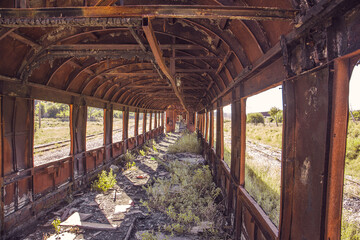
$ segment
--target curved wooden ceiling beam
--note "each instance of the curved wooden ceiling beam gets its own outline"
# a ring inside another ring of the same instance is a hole
[[[51,74],[47,81],[46,80],[45,84],[47,87],[51,82],[56,74],[60,71],[60,69],[74,59],[73,57],[72,57],[68,59],[63,62],[59,67],[55,68],[55,69]]]
[[[182,21],[186,21],[192,24],[205,30],[205,31],[209,31],[220,38],[229,48],[229,50],[233,51],[238,60],[242,66],[243,68],[251,64],[251,63],[243,48],[240,43],[236,40],[235,36],[231,36],[230,33],[219,28],[215,27],[208,23],[204,23],[203,21],[199,21],[195,19],[193,20],[188,20],[185,19]]]
[[[137,65],[144,66],[152,66],[152,64],[150,63],[129,63],[125,64],[121,64],[113,67],[112,68],[108,68],[100,72],[95,74],[92,76],[90,76],[89,80],[86,82],[84,82],[81,88],[81,93],[83,94],[87,87],[98,77],[102,76],[107,73],[111,71],[113,71],[124,67],[137,66]],[[140,72],[143,69],[139,69]],[[145,69],[143,70],[147,70],[149,69]],[[105,78],[106,80],[106,77]]]

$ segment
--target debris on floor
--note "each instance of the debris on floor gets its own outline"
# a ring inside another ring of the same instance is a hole
[[[182,228],[176,220],[183,218],[187,221],[192,217],[188,210],[184,208],[184,214],[175,213],[176,217],[172,216],[168,211],[169,207],[161,210],[147,206],[147,202],[151,206],[151,196],[147,192],[149,188],[156,188],[159,181],[175,183],[157,192],[166,197],[177,197],[183,194],[190,194],[189,190],[178,181],[177,176],[192,170],[196,173],[203,174],[207,171],[204,158],[200,155],[191,153],[181,153],[171,154],[167,153],[167,147],[172,144],[179,138],[181,134],[168,134],[168,136],[157,140],[142,148],[142,154],[128,153],[129,168],[120,160],[115,164],[111,165],[110,169],[116,174],[116,185],[105,192],[100,192],[89,189],[85,190],[76,196],[73,201],[51,213],[39,221],[38,227],[30,234],[17,238],[30,240],[41,239],[99,239],[103,240],[112,239],[171,239],[175,240],[194,239],[210,239],[206,236],[214,235],[212,231],[219,232],[220,228],[215,229],[214,225],[221,226],[223,219],[220,215],[219,206],[215,203],[207,208],[200,208],[214,213],[206,212],[204,214],[221,220],[215,222],[211,219],[197,219],[183,224],[186,228],[184,232],[176,231]],[[55,233],[54,228],[51,223],[55,219],[60,219],[60,233]],[[180,167],[182,172],[174,172],[173,166],[188,166],[190,170],[184,170]],[[215,199],[218,194],[214,184],[208,190],[213,192]],[[195,179],[200,183],[204,179]],[[201,175],[196,177],[204,177],[206,175]]]

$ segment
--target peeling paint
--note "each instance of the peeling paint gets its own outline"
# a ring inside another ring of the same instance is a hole
[[[300,180],[303,185],[307,185],[308,180],[309,170],[311,166],[310,161],[308,158],[306,158],[301,168],[301,175]]]

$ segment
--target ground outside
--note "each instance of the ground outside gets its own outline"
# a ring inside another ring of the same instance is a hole
[[[49,213],[46,217],[38,220],[37,226],[22,236],[18,236],[16,239],[126,239],[230,239],[231,234],[223,229],[230,229],[223,215],[224,210],[223,201],[220,191],[212,181],[212,177],[203,157],[199,154],[185,152],[179,153],[169,153],[167,149],[183,135],[179,132],[160,137],[144,148],[133,151],[131,160],[124,163],[124,157],[111,166],[116,177],[117,184],[105,193],[91,189],[90,183],[87,189],[67,197],[62,205],[54,211]],[[201,186],[202,181],[207,186]],[[196,139],[195,133],[191,136]],[[54,223],[55,218],[59,221]]]

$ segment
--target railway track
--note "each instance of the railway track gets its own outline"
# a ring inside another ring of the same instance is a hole
[[[34,146],[34,154],[39,153],[47,152],[53,150],[66,146],[70,144],[70,140],[63,140],[65,141],[60,141],[51,143]],[[87,140],[95,138],[104,134],[105,133],[98,133],[100,134],[95,134],[86,136],[86,138]],[[114,132],[120,132],[123,130],[114,130]]]

